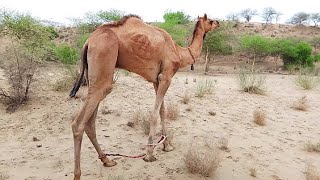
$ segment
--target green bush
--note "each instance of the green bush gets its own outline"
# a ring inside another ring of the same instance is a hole
[[[86,34],[80,34],[77,39],[76,42],[76,46],[80,51],[82,49],[84,44],[89,37],[91,35],[88,33],[84,33]]]
[[[281,50],[281,57],[283,60],[284,66],[286,69],[291,65],[299,66],[304,67],[314,67],[314,64],[315,58],[312,54],[312,47],[307,42],[301,41],[301,42],[289,39],[285,39],[281,41],[280,41],[282,49]]]
[[[159,27],[167,31],[175,42],[179,45],[182,46],[186,46],[188,42],[187,41],[188,32],[189,32],[186,26],[175,24],[172,22],[165,22],[163,23],[157,24]]]
[[[89,33],[93,32],[96,28],[97,27],[102,24],[107,22],[120,20],[124,15],[124,12],[118,10],[112,9],[111,10],[105,11],[99,10],[101,11],[95,12],[88,12],[85,14],[83,18],[78,18],[71,20],[74,22],[73,23],[82,34]]]
[[[77,50],[76,49],[71,47],[67,44],[59,44],[61,45],[56,45],[54,48],[54,53],[57,59],[63,63],[64,64],[75,64],[79,58],[79,54]]]
[[[181,11],[174,12],[169,10],[167,11],[166,11],[163,17],[163,19],[164,19],[166,23],[179,24],[186,24],[190,22],[190,16]]]

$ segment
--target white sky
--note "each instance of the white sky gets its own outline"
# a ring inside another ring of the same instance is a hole
[[[195,19],[198,15],[202,16],[205,12],[212,18],[225,18],[226,15],[232,12],[238,12],[241,10],[248,8],[257,9],[260,13],[264,7],[272,7],[276,10],[284,14],[281,18],[281,22],[285,22],[289,18],[295,13],[303,11],[309,13],[320,12],[320,0],[296,0],[298,1],[290,0],[219,0],[215,1],[211,0],[160,0],[92,0],[87,1],[79,0],[0,0],[0,8],[6,8],[12,10],[17,10],[21,12],[28,12],[32,15],[40,18],[57,22],[67,23],[69,22],[68,18],[75,17],[82,17],[83,14],[89,11],[116,9],[123,11],[129,14],[136,14],[142,17],[144,21],[162,21],[162,17],[165,11],[169,9],[175,11],[181,10]],[[251,21],[259,21],[260,17],[256,17]]]

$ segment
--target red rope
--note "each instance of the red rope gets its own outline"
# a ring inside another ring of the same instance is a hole
[[[146,156],[146,154],[145,153],[140,155],[133,156],[120,154],[118,153],[114,154],[116,153],[112,153],[110,154],[105,154],[102,156],[97,157],[100,159],[101,159],[107,156],[118,156],[130,158],[142,158]],[[166,136],[162,135],[160,139],[157,144],[147,144],[154,147],[152,148],[154,148],[158,145],[163,143],[166,138]]]

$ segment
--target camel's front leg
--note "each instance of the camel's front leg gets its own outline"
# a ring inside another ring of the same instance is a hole
[[[154,108],[150,116],[150,131],[148,140],[147,151],[146,155],[144,159],[145,161],[150,162],[155,161],[156,159],[153,155],[154,146],[152,144],[154,143],[153,138],[153,137],[155,134],[155,130],[157,122],[157,120],[159,116],[160,107],[161,107],[164,97],[171,82],[171,77],[166,77],[161,74],[158,76],[159,84],[157,90],[155,103]]]
[[[165,103],[163,99],[160,109],[160,112],[161,126],[162,129],[161,130],[162,135],[166,137],[165,141],[163,143],[164,147],[163,145],[163,151],[164,151],[168,152],[173,150],[174,148],[171,144],[170,140],[168,140],[167,135],[168,135],[167,131],[167,127],[165,122],[166,116],[166,114]],[[154,88],[157,95],[158,86],[159,84],[157,83],[154,83]]]

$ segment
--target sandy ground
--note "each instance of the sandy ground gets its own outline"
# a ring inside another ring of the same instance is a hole
[[[108,179],[109,175],[122,175],[126,179],[212,179],[227,180],[268,179],[299,180],[305,179],[306,164],[310,162],[319,167],[320,163],[320,154],[304,151],[305,142],[319,142],[320,132],[320,94],[319,87],[309,91],[303,90],[295,85],[294,76],[267,74],[267,95],[252,95],[240,91],[235,75],[227,75],[206,76],[194,73],[179,72],[174,78],[165,98],[166,102],[174,103],[180,108],[180,114],[178,120],[168,122],[169,130],[175,133],[173,143],[175,150],[167,153],[162,151],[160,147],[156,147],[155,154],[158,160],[149,164],[140,159],[117,158],[118,165],[111,168],[103,167],[94,149],[86,135],[83,139],[81,164],[82,168],[82,178],[86,180]],[[70,123],[73,116],[80,109],[82,102],[78,99],[74,100],[67,99],[68,92],[56,92],[51,89],[57,79],[63,78],[59,69],[46,67],[42,69],[35,83],[36,87],[31,96],[31,101],[13,114],[9,114],[4,111],[4,106],[0,104],[0,179],[11,179],[15,180],[26,179],[31,180],[53,179],[51,180],[72,179],[73,165],[73,141]],[[155,96],[152,84],[148,83],[141,78],[132,74],[128,76],[121,74],[112,92],[100,105],[97,121],[97,130],[98,140],[102,147],[109,153],[121,153],[133,155],[144,153],[147,136],[139,129],[130,128],[126,125],[138,110],[148,112],[153,106]],[[214,142],[222,137],[227,138],[230,152],[221,151],[222,162],[214,176],[208,178],[188,173],[183,161],[184,156],[192,142],[197,142],[197,147],[202,148],[209,142]],[[213,93],[202,98],[195,97],[197,84],[202,78],[217,82]],[[252,114],[257,107],[263,108],[267,113],[267,125],[262,127],[254,124]],[[305,112],[291,109],[293,102],[300,98],[306,94],[310,108]],[[185,92],[191,94],[191,101],[187,105],[180,102]],[[257,178],[250,177],[250,168],[255,168],[257,172]],[[112,114],[102,114],[101,109],[110,109]],[[0,85],[4,87],[4,79],[1,75]],[[209,115],[209,111],[216,112],[215,116]],[[32,141],[34,136],[40,141]],[[156,130],[160,132],[160,124]],[[188,77],[188,84],[184,83]],[[198,82],[193,82],[194,77]]]

